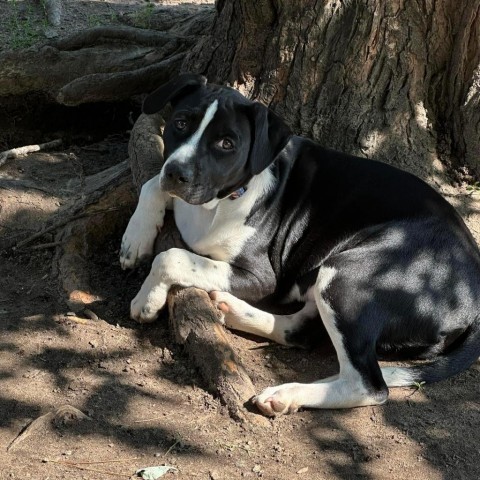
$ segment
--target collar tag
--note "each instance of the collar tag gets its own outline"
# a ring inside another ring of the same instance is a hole
[[[232,200],[238,199],[240,197],[247,191],[246,187],[242,187],[231,194],[230,194],[229,198]]]

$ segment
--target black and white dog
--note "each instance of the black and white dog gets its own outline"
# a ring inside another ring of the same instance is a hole
[[[268,416],[295,411],[300,407],[323,408],[344,408],[385,403],[389,387],[439,381],[466,369],[480,356],[480,257],[477,246],[458,214],[443,198],[419,178],[388,165],[328,150],[308,139],[292,135],[285,123],[263,105],[250,101],[231,88],[207,84],[204,76],[185,74],[160,87],[144,100],[144,113],[155,113],[170,102],[174,110],[164,132],[165,160],[161,173],[143,185],[138,206],[124,234],[120,260],[123,268],[131,268],[151,253],[167,207],[173,207],[176,223],[190,251],[174,248],[157,255],[147,278],[131,305],[131,317],[141,322],[152,322],[165,303],[171,285],[194,286],[207,290],[220,310],[228,327],[258,335],[286,345],[297,345],[313,339],[322,320],[335,348],[340,366],[339,374],[310,384],[291,383],[268,388],[253,399],[256,406]],[[265,297],[304,302],[304,307],[293,315],[274,315],[248,305]],[[380,368],[376,356],[386,354],[437,359],[412,368]]]

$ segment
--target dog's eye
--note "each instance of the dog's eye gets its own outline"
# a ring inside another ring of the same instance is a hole
[[[187,126],[187,122],[184,120],[178,119],[174,121],[174,124],[177,130],[183,131]]]
[[[221,149],[224,150],[232,150],[234,147],[233,141],[228,138],[224,138],[220,140],[215,144]]]

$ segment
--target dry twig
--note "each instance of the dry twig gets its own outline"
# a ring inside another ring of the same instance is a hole
[[[62,143],[62,139],[57,139],[50,142],[42,143],[44,144],[29,145],[21,147],[14,148],[0,153],[0,166],[6,163],[7,159],[17,158],[23,155],[31,153],[59,147]]]
[[[65,466],[69,468],[73,468],[85,471],[88,471],[105,475],[107,475],[126,478],[131,478],[131,475],[127,474],[115,473],[117,472],[104,471],[86,467],[81,465],[70,462],[51,460],[49,458],[48,462],[49,462]]]
[[[109,208],[111,209],[95,210],[97,211],[86,212],[75,215],[61,219],[57,222],[50,226],[43,229],[42,230],[19,242],[13,247],[13,250],[17,250],[48,233],[57,229],[75,220],[81,219],[93,215],[102,214],[112,210],[117,210],[120,208]]]

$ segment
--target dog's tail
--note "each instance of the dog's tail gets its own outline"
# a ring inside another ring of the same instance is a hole
[[[382,374],[388,387],[405,386],[410,386],[423,383],[432,383],[440,381],[455,375],[469,368],[480,356],[480,316],[477,316],[475,320],[463,334],[459,343],[444,355],[440,356],[432,362],[422,365],[410,368],[398,367],[386,367],[382,368]]]

